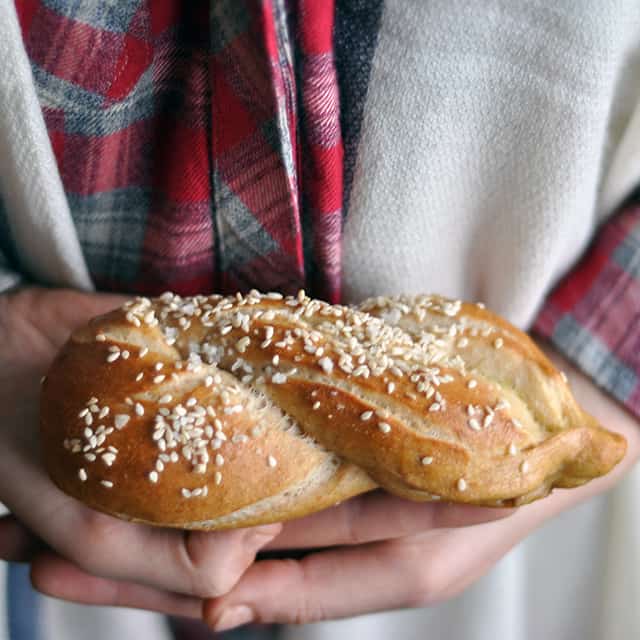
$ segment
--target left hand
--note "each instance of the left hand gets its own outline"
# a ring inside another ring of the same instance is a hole
[[[359,497],[326,511],[286,524],[282,532],[266,549],[335,548],[312,552],[301,559],[264,560],[254,563],[229,593],[205,603],[204,619],[218,631],[253,621],[264,623],[308,623],[391,609],[428,606],[455,596],[484,574],[515,545],[544,522],[557,514],[613,487],[640,457],[640,423],[558,355],[547,348],[547,353],[558,367],[568,375],[575,397],[582,406],[608,428],[622,433],[628,441],[628,451],[624,460],[608,475],[577,489],[555,491],[547,498],[521,508],[500,520],[450,529],[445,522],[460,523],[462,511],[469,517],[474,508],[457,505],[413,503],[378,492]]]

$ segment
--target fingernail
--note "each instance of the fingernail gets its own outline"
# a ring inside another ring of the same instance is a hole
[[[280,533],[283,527],[281,523],[272,524],[259,526],[253,528],[252,531],[258,534],[268,536],[275,536]]]
[[[229,608],[222,612],[213,627],[214,631],[219,632],[225,631],[248,623],[253,620],[253,613],[249,606],[243,605],[238,605]]]
[[[259,526],[247,529],[247,537],[245,538],[251,546],[258,544],[265,544],[268,542],[280,533],[282,529],[282,524],[278,523],[274,524]]]

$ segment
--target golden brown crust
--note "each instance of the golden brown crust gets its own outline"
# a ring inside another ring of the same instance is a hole
[[[94,321],[73,335],[52,366],[43,385],[41,428],[47,471],[60,488],[94,508],[132,520],[185,528],[226,528],[272,522],[306,515],[378,486],[403,497],[420,500],[442,499],[475,504],[515,506],[544,496],[554,487],[573,487],[608,472],[625,454],[625,439],[603,429],[577,406],[563,377],[525,334],[482,307],[433,296],[370,299],[357,309],[328,305],[302,295],[284,300],[252,293],[248,296],[140,299]]]

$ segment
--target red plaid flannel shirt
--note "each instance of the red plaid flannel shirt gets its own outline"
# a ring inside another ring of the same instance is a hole
[[[252,287],[292,292],[311,282],[314,294],[336,302],[339,298],[342,162],[337,85],[332,55],[333,3],[299,0],[290,16],[279,1],[153,1],[126,0],[116,3],[17,0],[17,9],[57,162],[90,272],[98,288],[153,294],[169,289],[182,293],[247,290]],[[306,255],[303,249],[302,224],[309,239]]]

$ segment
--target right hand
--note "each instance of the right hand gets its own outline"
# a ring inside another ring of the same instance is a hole
[[[92,510],[58,490],[46,475],[39,458],[38,418],[39,380],[70,333],[93,317],[120,305],[125,300],[120,296],[32,288],[0,296],[0,500],[13,514],[0,519],[0,560],[32,562],[32,581],[39,590],[56,597],[91,604],[125,606],[160,611],[169,614],[201,618],[203,598],[222,595],[231,589],[254,559],[257,552],[280,532],[279,524],[225,532],[184,532],[128,523]]]

